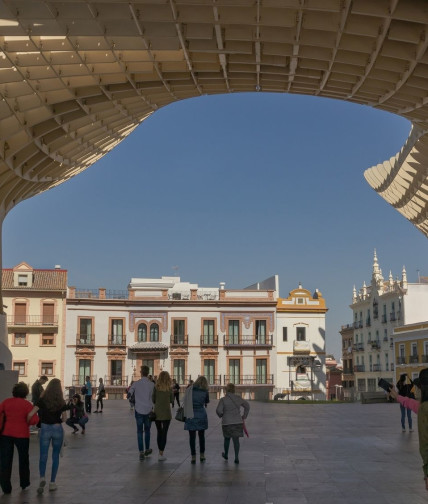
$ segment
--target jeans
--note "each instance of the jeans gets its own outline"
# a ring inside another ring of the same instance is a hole
[[[100,409],[102,412],[103,408],[103,399],[102,397],[98,397],[96,403],[96,408],[98,412],[99,407],[100,405]]]
[[[165,448],[167,440],[167,433],[169,428],[170,422],[170,420],[155,420],[155,422],[157,430],[157,443],[159,451],[163,452]]]
[[[14,451],[14,446],[16,446],[18,451],[20,484],[21,488],[25,488],[30,485],[29,447],[29,438],[17,438],[9,436],[4,436],[0,435],[0,485],[4,493],[9,493],[12,491],[11,478],[12,467]]]
[[[59,458],[64,436],[64,432],[61,424],[47,424],[41,423],[40,440],[40,448],[39,471],[41,479],[45,477],[49,446],[52,441],[52,459],[51,482],[55,482],[56,477],[59,465]]]
[[[189,429],[189,440],[191,452],[191,455],[194,456],[196,455],[196,432],[198,432],[199,442],[200,454],[204,454],[205,452],[205,432],[204,430],[196,431],[190,431]]]
[[[85,410],[87,413],[91,413],[91,402],[92,396],[90,395],[85,395]]]
[[[138,447],[140,452],[144,451],[144,445],[145,443],[145,448],[147,451],[150,447],[151,423],[148,415],[141,414],[135,411],[135,416],[137,428],[137,435]],[[143,429],[144,431],[144,444],[143,443]]]
[[[411,409],[407,408],[406,408],[400,404],[401,416],[401,423],[403,431],[405,428],[405,421],[406,411],[407,409],[407,414],[409,429],[412,429],[412,422]]]
[[[79,419],[75,417],[71,417],[66,420],[66,424],[71,427],[73,427],[76,431],[77,429],[76,424],[80,426],[82,429],[82,431],[85,431],[85,425],[88,421],[88,417],[86,416],[83,417]]]

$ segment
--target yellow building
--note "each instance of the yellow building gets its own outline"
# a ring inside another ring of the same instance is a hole
[[[416,378],[421,370],[428,367],[428,321],[424,322],[409,324],[395,328],[393,334],[393,339],[395,360],[396,364],[395,369],[395,381],[397,382],[401,374],[406,373],[412,379]]]
[[[12,369],[18,371],[20,380],[31,385],[41,375],[45,375],[49,378],[57,377],[63,381],[64,376],[66,295],[67,291],[67,271],[57,266],[53,269],[35,269],[23,261],[13,268],[2,270],[3,299],[4,307],[7,316],[8,338],[8,344],[12,354]]]

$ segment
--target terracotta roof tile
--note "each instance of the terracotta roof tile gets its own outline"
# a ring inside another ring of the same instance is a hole
[[[33,283],[32,287],[14,286],[14,277],[12,269],[2,269],[2,291],[14,289],[34,291],[37,290],[67,290],[67,270],[57,269],[33,269]]]

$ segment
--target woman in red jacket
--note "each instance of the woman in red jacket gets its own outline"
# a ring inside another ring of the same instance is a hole
[[[0,417],[5,416],[4,427],[0,436],[0,485],[4,494],[10,494],[12,490],[11,477],[14,449],[15,445],[17,449],[19,458],[19,465],[20,485],[23,490],[30,485],[29,450],[29,425],[27,421],[27,416],[34,406],[26,398],[29,393],[28,387],[25,383],[21,382],[13,387],[12,393],[13,397],[5,400],[0,404]],[[38,423],[39,419],[35,414],[31,419],[30,424],[34,425]]]

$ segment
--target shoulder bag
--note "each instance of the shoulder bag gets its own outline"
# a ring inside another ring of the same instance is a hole
[[[175,417],[176,420],[182,422],[184,422],[186,419],[184,415],[184,410],[183,406],[180,406],[177,411]]]

